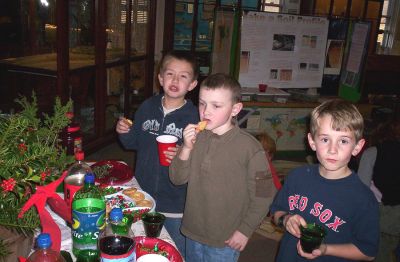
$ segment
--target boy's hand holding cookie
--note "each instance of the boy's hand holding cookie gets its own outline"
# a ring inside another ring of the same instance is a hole
[[[116,131],[118,134],[122,134],[127,133],[129,132],[130,128],[133,124],[133,122],[131,120],[124,117],[120,117],[117,123],[116,127]]]
[[[208,122],[206,121],[201,121],[199,122],[198,123],[196,129],[196,131],[197,133],[203,131],[206,127]]]

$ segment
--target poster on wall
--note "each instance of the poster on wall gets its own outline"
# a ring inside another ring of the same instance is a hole
[[[321,87],[324,66],[325,64],[325,54],[327,39],[327,35],[329,22],[327,18],[319,17],[301,16],[259,12],[244,12],[242,20],[241,39],[240,62],[239,81],[243,87],[257,87],[259,83],[264,83],[270,86],[280,88],[308,88]]]
[[[213,40],[212,51],[212,62],[211,67],[212,73],[223,73],[230,74],[231,55],[232,45],[234,37],[234,33],[235,27],[234,28],[235,20],[235,15],[234,11],[222,10],[217,10],[215,14],[214,36]]]
[[[342,68],[346,38],[348,27],[348,20],[339,18],[330,18],[328,33],[328,38],[327,43],[324,73],[322,83],[322,87],[320,91],[320,95],[329,95],[334,96],[338,95],[339,82],[340,78],[340,73]]]
[[[308,129],[309,116],[312,108],[262,108],[260,111],[260,129],[265,131],[275,140],[278,151],[295,151],[299,150],[301,151],[306,149],[306,145],[305,140]]]
[[[345,61],[343,69],[343,73],[341,75],[339,91],[339,96],[352,102],[356,102],[360,99],[361,95],[360,84],[361,80],[361,76],[364,66],[367,54],[368,42],[371,25],[369,22],[350,22],[349,31],[349,36],[347,40],[345,55]]]

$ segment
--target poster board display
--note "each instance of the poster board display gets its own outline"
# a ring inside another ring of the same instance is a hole
[[[257,87],[259,83],[264,83],[270,86],[280,88],[306,88],[321,87],[325,57],[329,20],[323,17],[314,17],[261,12],[252,12],[244,12],[242,17],[241,38],[239,82],[243,87]]]
[[[341,76],[339,90],[339,96],[345,99],[353,102],[357,102],[361,97],[361,92],[360,88],[361,80],[361,76],[364,66],[367,54],[369,36],[371,25],[369,22],[357,22],[351,21],[350,23],[349,30],[345,52],[345,64]]]
[[[235,49],[234,44],[237,40],[237,26],[235,26],[236,22],[236,15],[234,10],[229,10],[217,9],[215,12],[215,16],[212,51],[211,73],[221,73],[230,74],[232,70],[231,69],[231,65],[233,61],[233,57]]]
[[[344,51],[346,42],[347,32],[349,24],[349,20],[341,18],[330,18],[328,33],[328,38],[327,43],[324,73],[322,83],[322,87],[320,91],[321,95],[333,96],[337,96],[339,87],[340,79],[340,73],[342,69],[343,60],[344,56]]]
[[[313,108],[258,108],[256,112],[254,112],[248,117],[247,122],[246,130],[251,133],[267,132],[270,137],[275,140],[278,151],[305,151],[307,146],[306,142],[306,138],[308,130],[308,125],[310,113]],[[249,110],[247,107],[245,110]]]

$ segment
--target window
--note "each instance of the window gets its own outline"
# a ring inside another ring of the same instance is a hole
[[[400,30],[400,29],[397,25],[399,24],[399,9],[400,5],[398,1],[392,0],[384,0],[383,5],[377,40],[377,53],[384,54],[394,54],[399,55],[400,53],[396,53],[399,48],[400,43],[398,38],[396,42],[395,36],[396,30]]]
[[[282,8],[281,1],[282,0],[262,0],[261,5],[261,9],[262,11],[273,12],[280,12]]]
[[[149,5],[148,0],[130,0],[132,1],[132,5],[131,18],[131,23],[133,24],[135,20],[137,24],[147,24],[148,14],[148,10],[147,10]],[[121,5],[124,7],[121,11],[121,23],[125,25],[126,19],[126,11],[127,7],[125,7],[127,3],[127,1],[125,0],[121,0]]]
[[[147,22],[147,11],[148,5],[147,0],[137,0],[137,10],[136,15],[137,13],[136,22],[139,24],[146,24]]]

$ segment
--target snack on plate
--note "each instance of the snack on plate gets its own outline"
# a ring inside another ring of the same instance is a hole
[[[137,201],[136,204],[138,207],[147,207],[151,208],[153,205],[152,201],[150,200],[145,199],[143,200]]]
[[[202,131],[206,128],[207,124],[207,121],[200,121],[198,124],[197,128],[195,129],[200,132],[201,131]]]
[[[133,198],[133,195],[137,192],[137,188],[133,187],[125,189],[121,192],[131,198]]]
[[[141,192],[137,192],[139,191],[135,192],[134,194],[131,194],[133,195],[128,197],[130,197],[136,202],[140,201],[145,199],[145,195]]]

